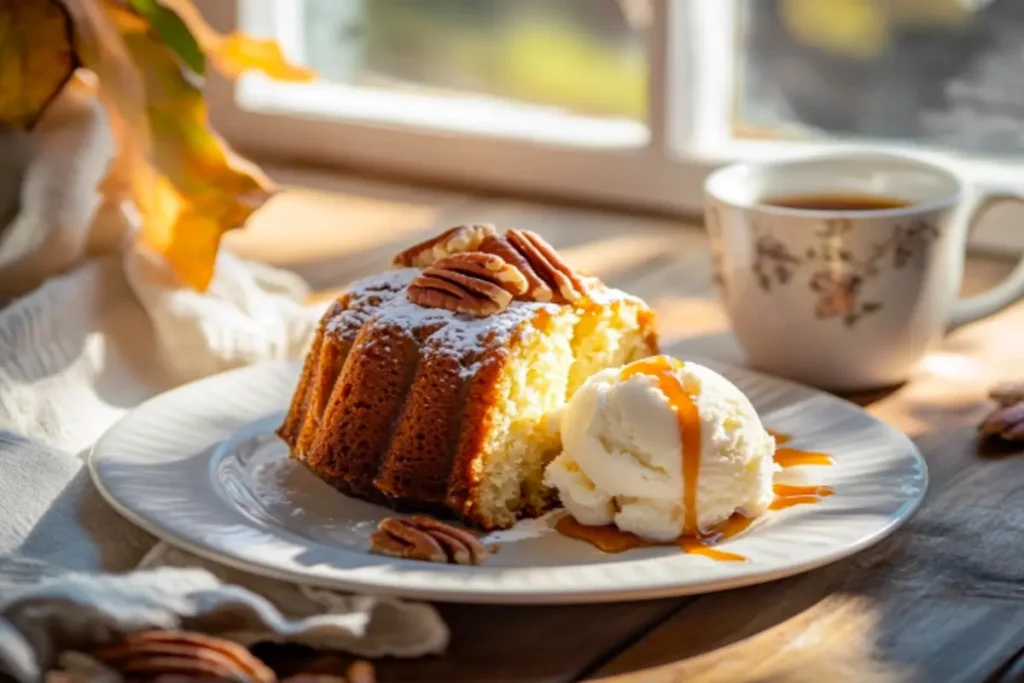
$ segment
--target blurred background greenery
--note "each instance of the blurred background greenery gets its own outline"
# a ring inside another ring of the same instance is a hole
[[[647,73],[643,18],[628,15],[629,6],[646,7],[646,1],[622,3],[617,0],[411,0],[306,0],[307,60],[320,73],[337,80],[398,88],[413,87],[484,94],[541,105],[555,106],[590,115],[624,117],[640,120],[645,118]]]
[[[714,71],[735,79],[732,129],[740,137],[873,139],[942,146],[989,155],[1017,154],[1024,150],[1024,0],[736,0],[740,11],[736,25],[722,28],[735,33],[735,69]],[[651,22],[650,0],[304,0],[305,61],[327,79],[391,89],[489,96],[595,116],[646,120],[647,70],[646,38]],[[692,0],[667,0],[684,5]]]

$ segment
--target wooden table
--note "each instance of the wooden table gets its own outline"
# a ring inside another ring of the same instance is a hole
[[[1024,681],[1024,447],[979,445],[974,429],[991,405],[984,396],[992,382],[1024,372],[1024,308],[1022,304],[999,316],[953,333],[907,384],[893,391],[853,398],[912,437],[928,462],[931,480],[925,503],[913,519],[889,539],[844,561],[798,576],[754,587],[695,597],[623,604],[562,607],[438,606],[453,630],[450,651],[441,658],[376,662],[381,681],[885,681]],[[648,300],[659,312],[663,342],[673,350],[742,364],[743,358],[712,290],[709,252],[701,230],[678,219],[477,196],[284,169],[270,169],[280,181],[294,187],[275,199],[246,232],[233,234],[228,243],[238,253],[295,269],[320,290],[330,290],[383,268],[392,254],[411,241],[460,222],[477,221],[534,229],[545,235],[576,265]],[[263,647],[258,651],[282,671],[342,671],[346,657],[278,647]],[[964,289],[979,292],[1003,277],[1012,265],[999,259],[971,256]]]

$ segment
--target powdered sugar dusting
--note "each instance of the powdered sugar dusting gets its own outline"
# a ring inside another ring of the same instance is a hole
[[[349,293],[347,307],[326,323],[327,332],[344,336],[354,334],[364,325],[406,331],[411,338],[418,338],[422,344],[429,344],[433,352],[450,354],[462,364],[466,374],[475,373],[475,361],[481,357],[484,350],[505,346],[516,334],[523,334],[535,328],[526,324],[544,309],[554,314],[564,307],[557,304],[515,301],[503,310],[493,315],[480,318],[457,313],[446,309],[423,307],[408,300],[406,286],[421,272],[414,268],[402,268],[368,278],[355,284]]]
[[[646,308],[646,305],[640,298],[617,289],[608,287],[599,279],[595,277],[584,276],[583,279],[587,285],[587,299],[594,303],[602,305],[610,305],[616,302],[622,301],[626,301],[634,303]]]
[[[485,350],[506,347],[514,337],[534,332],[535,326],[526,324],[544,310],[552,314],[563,314],[568,305],[517,300],[498,313],[485,317],[475,317],[440,308],[429,308],[414,303],[407,298],[407,286],[421,271],[416,268],[399,268],[366,278],[354,284],[347,294],[346,304],[328,314],[330,318],[326,323],[326,332],[351,340],[366,325],[388,329],[393,334],[381,336],[392,339],[394,330],[403,331],[423,345],[429,345],[433,353],[449,354],[462,365],[464,376],[474,374]],[[588,300],[604,306],[623,300],[640,301],[618,290],[607,288],[597,278],[588,278],[589,289]],[[367,339],[374,340],[374,335],[367,335]]]

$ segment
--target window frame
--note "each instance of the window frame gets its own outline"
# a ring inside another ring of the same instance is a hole
[[[617,148],[589,146],[548,136],[544,139],[430,125],[432,121],[375,121],[366,116],[365,109],[333,114],[331,119],[302,116],[280,110],[253,111],[241,106],[236,96],[246,97],[245,90],[303,88],[303,84],[277,84],[257,75],[246,75],[236,85],[214,76],[206,89],[214,124],[230,142],[253,155],[375,171],[501,191],[665,211],[694,213],[700,211],[702,181],[715,164],[698,158],[677,159],[667,153],[666,141],[671,140],[681,148],[690,137],[689,124],[688,51],[669,60],[669,33],[687,36],[689,13],[677,11],[684,5],[665,0],[653,0],[654,19],[650,45],[649,132],[645,143]],[[273,6],[273,0],[223,0],[203,7],[207,19],[219,30],[239,29],[240,8],[248,12]],[[277,15],[277,38],[287,40],[280,30],[296,24]],[[246,27],[265,28],[267,17],[248,23]],[[277,3],[278,7],[295,8],[299,3]],[[567,129],[581,122],[569,120]]]
[[[652,0],[653,19],[649,37],[648,116],[646,137],[624,124],[605,124],[604,137],[619,140],[618,145],[591,145],[576,133],[594,119],[561,114],[556,117],[538,107],[505,105],[529,125],[503,126],[502,104],[470,97],[443,100],[446,112],[440,112],[441,100],[427,96],[393,95],[355,86],[274,83],[259,75],[246,75],[235,84],[213,74],[206,90],[214,125],[229,141],[251,156],[361,170],[478,189],[695,216],[702,212],[704,177],[721,163],[775,159],[847,148],[907,153],[948,166],[972,184],[1004,190],[1024,187],[1024,167],[888,143],[808,142],[734,139],[731,128],[737,83],[738,0]],[[301,4],[295,0],[220,0],[202,5],[204,16],[220,31],[243,29],[277,38],[290,54],[301,39]],[[990,220],[972,235],[972,244],[984,249],[1019,254],[1024,248],[1024,231],[1016,229],[1020,212]],[[331,118],[313,115],[313,106],[303,101],[325,96],[339,102],[344,93],[344,107],[332,106]],[[310,108],[305,116],[271,103],[287,95],[295,106]],[[462,119],[449,113],[453,108],[473,106]],[[242,105],[240,100],[259,105],[260,111]],[[491,115],[500,124],[481,123]],[[332,93],[316,91],[320,87],[332,88]]]

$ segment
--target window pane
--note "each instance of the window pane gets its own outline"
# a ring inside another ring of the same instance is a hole
[[[1019,0],[741,0],[742,14],[740,74],[735,130],[740,137],[805,138],[819,136],[917,142],[987,155],[1019,154],[1024,148],[1024,3]]]
[[[650,17],[650,0],[304,0],[302,24],[304,60],[325,80],[404,91],[462,95],[474,94],[551,107],[590,116],[645,120],[647,67],[643,36]]]

